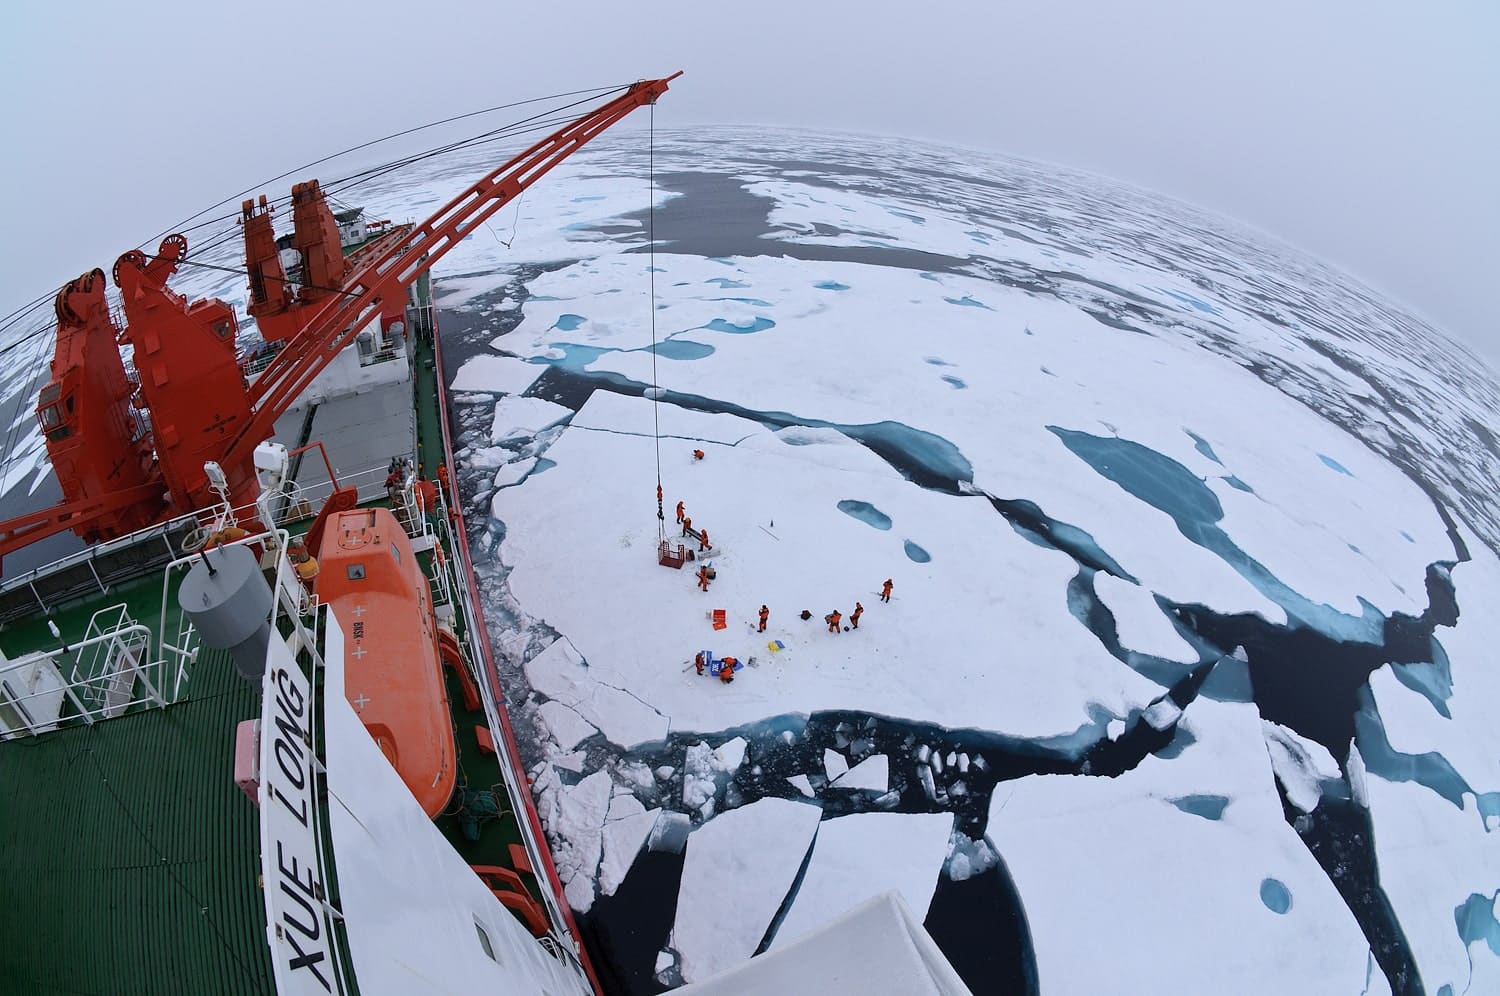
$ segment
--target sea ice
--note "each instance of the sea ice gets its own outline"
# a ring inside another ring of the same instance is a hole
[[[453,391],[486,392],[496,394],[522,394],[546,368],[515,359],[481,353],[468,359],[458,371],[448,388]]]
[[[897,890],[918,918],[926,917],[949,847],[954,817],[945,813],[900,814],[884,813],[858,813],[820,822],[809,865],[791,907],[776,933],[771,947],[780,947],[828,923],[859,903],[889,890]]]
[[[599,876],[599,890],[602,895],[612,895],[623,881],[640,850],[654,829],[660,809],[650,809],[617,819],[610,819],[603,828],[603,845]]]
[[[743,737],[736,736],[724,743],[713,751],[713,765],[716,770],[723,772],[732,773],[739,768],[743,761],[748,744]]]
[[[496,494],[493,507],[507,526],[499,552],[513,597],[574,644],[591,667],[569,675],[581,685],[597,680],[638,700],[619,703],[633,714],[649,701],[651,726],[725,730],[779,712],[840,708],[920,718],[947,726],[1004,730],[1016,737],[1071,735],[1091,722],[1090,702],[1119,715],[1143,708],[1163,690],[1118,661],[1068,611],[1066,591],[1077,566],[1070,557],[1032,545],[1009,528],[983,499],[922,491],[863,447],[858,492],[899,521],[924,522],[922,538],[934,561],[919,568],[904,559],[900,537],[872,530],[837,510],[847,486],[823,464],[825,444],[788,445],[756,423],[723,414],[708,416],[662,405],[663,434],[709,430],[736,443],[717,445],[702,462],[692,460],[688,445],[662,451],[666,507],[681,497],[697,526],[707,526],[728,552],[714,561],[719,576],[706,596],[689,575],[657,567],[655,503],[640,503],[656,489],[651,404],[607,392],[596,392],[546,453],[557,466]],[[746,659],[767,641],[737,628],[717,634],[706,625],[707,608],[727,607],[737,619],[750,619],[763,601],[772,608],[770,637],[792,650],[769,655],[727,687],[712,686],[674,665],[704,647]],[[857,598],[867,605],[859,630],[833,635],[817,623],[835,606],[848,614]],[[1003,637],[976,653],[968,628],[975,617],[1002,619]],[[557,535],[566,535],[592,581],[584,586],[557,562]],[[888,606],[877,601],[879,581],[897,574],[897,598]],[[578,709],[613,742],[626,744],[610,721]],[[598,598],[597,591],[631,592],[630,598]]]
[[[1155,601],[1151,592],[1139,585],[1101,571],[1094,575],[1094,590],[1113,616],[1121,645],[1130,650],[1182,663],[1196,663],[1199,655],[1181,636]]]
[[[617,675],[605,668],[590,668],[568,639],[561,637],[525,664],[525,672],[533,689],[571,708],[600,731],[613,743],[628,748],[642,743],[664,739],[668,728],[668,719],[631,693],[609,683],[608,679]]]
[[[569,904],[580,913],[590,909],[595,897],[595,879],[602,853],[602,832],[610,802],[612,784],[607,772],[597,770],[571,788],[555,784],[543,790],[537,806],[546,826],[555,864]]]
[[[883,793],[889,789],[889,759],[885,754],[870,756],[833,781],[833,787],[845,789],[862,789]]]
[[[496,444],[509,440],[527,439],[535,436],[543,430],[563,420],[572,414],[571,410],[559,404],[540,398],[505,396],[495,402],[490,437],[491,442]]]
[[[1321,798],[1320,780],[1340,778],[1342,774],[1336,761],[1324,746],[1301,736],[1281,725],[1264,720],[1262,726],[1273,769],[1289,800],[1295,807],[1305,813],[1311,813]]]
[[[786,780],[801,792],[804,796],[811,798],[815,796],[815,793],[806,774],[799,774],[786,778]]]
[[[806,856],[821,816],[821,809],[813,804],[765,797],[746,806],[722,814],[697,829],[689,837],[678,897],[673,933],[685,982],[701,981],[752,956],[771,921],[783,903]]]
[[[538,706],[538,711],[552,737],[562,751],[570,751],[581,741],[593,735],[597,732],[593,726],[581,718],[575,710],[557,701],[547,701]]]
[[[825,749],[823,755],[824,767],[827,779],[832,783],[843,775],[850,769],[843,755],[831,749]]]
[[[1043,991],[1113,992],[1123,979],[1153,978],[1169,962],[1176,988],[1193,992],[1256,990],[1316,994],[1363,991],[1369,948],[1346,904],[1283,816],[1256,706],[1197,698],[1182,716],[1196,740],[1172,760],[1148,755],[1137,767],[1114,778],[1040,775],[1003,783],[992,793],[988,835],[1006,862],[1027,912]],[[1218,820],[1206,820],[1177,809],[1169,799],[1212,794],[1233,800]],[[1296,900],[1286,916],[1273,915],[1260,900],[1261,881],[1270,876],[1285,884]],[[1107,880],[1113,896],[1150,897],[1130,904],[1126,916],[1117,903],[1078,902]],[[1090,957],[1078,957],[1078,938],[1089,937]]]

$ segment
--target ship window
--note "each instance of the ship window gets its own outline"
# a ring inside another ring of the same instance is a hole
[[[399,565],[402,561],[400,550],[393,542],[390,547],[390,548],[394,558]]]
[[[365,567],[363,563],[352,563],[347,565],[346,572],[348,580],[364,580],[366,576]]]
[[[50,430],[57,427],[61,422],[61,414],[59,408],[56,404],[52,404],[41,409],[38,413],[38,417],[43,430]]]
[[[489,936],[483,925],[476,919],[474,923],[480,944],[486,955],[492,960],[498,962]]]

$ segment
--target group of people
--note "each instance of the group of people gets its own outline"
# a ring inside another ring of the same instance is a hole
[[[838,633],[843,631],[842,624],[844,617],[839,609],[835,609],[823,618],[828,625],[828,631],[832,633]],[[857,631],[864,608],[861,602],[856,601],[854,609],[849,616],[850,628]],[[893,589],[893,580],[889,578],[883,582],[880,600],[888,603]],[[805,619],[810,618],[810,613],[804,610],[801,617]],[[764,616],[761,623],[764,630]],[[761,612],[765,612],[764,605]]]
[[[733,683],[734,673],[740,664],[736,657],[726,656],[720,660],[720,665],[717,675],[723,684]],[[703,651],[696,654],[694,662],[697,674],[701,676],[705,673],[705,667],[707,663]]]

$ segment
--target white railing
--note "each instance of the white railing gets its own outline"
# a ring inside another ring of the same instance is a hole
[[[160,671],[160,662],[150,656],[151,634],[149,628],[130,619],[123,604],[102,611],[118,613],[119,625],[102,627],[81,641],[34,653],[7,663],[5,678],[17,673],[22,668],[46,658],[62,684],[41,683],[22,694],[8,679],[5,683],[4,702],[17,710],[27,729],[9,731],[5,736],[42,733],[82,723],[87,725],[125,713],[135,706],[167,706],[159,684],[151,680],[152,671]],[[62,716],[63,699],[73,706],[74,713]],[[58,661],[72,665],[64,679]]]
[[[455,562],[467,548],[452,531],[452,518],[447,514],[446,497],[439,487],[439,539],[454,553],[440,573],[445,582],[454,581],[448,588],[448,600],[461,620],[464,637],[461,656],[480,692],[487,725],[493,732],[508,729],[501,721],[491,684],[479,670],[479,662],[487,660],[482,642],[488,636],[478,624],[479,615],[474,604],[470,588],[455,571],[472,573],[472,568],[460,561]],[[555,931],[568,922],[554,892],[540,876],[540,870],[547,867],[548,856],[543,852],[543,842],[527,826],[520,835],[531,866],[538,871],[542,886],[539,891]],[[505,787],[518,820],[524,819],[531,786],[516,766],[508,748],[497,744],[497,759]],[[540,945],[555,958],[567,964],[586,988],[592,989],[592,983],[577,954],[576,941],[554,932],[538,940]]]

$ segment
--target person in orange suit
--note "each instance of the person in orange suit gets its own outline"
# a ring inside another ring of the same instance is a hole
[[[690,534],[692,521],[690,517],[685,517],[682,521],[683,526],[682,531],[682,536],[687,536]]]
[[[859,620],[864,610],[862,604],[857,601],[854,610],[851,614],[850,618],[851,624],[851,628],[857,630],[859,626]]]
[[[836,608],[827,618],[829,626],[829,632],[834,633],[840,632],[841,626],[842,615]]]
[[[709,585],[709,579],[706,566],[700,566],[697,573],[698,583],[701,590],[707,592]]]
[[[704,656],[702,652],[697,652],[694,662],[697,674],[701,676],[704,672]]]
[[[700,539],[699,553],[708,549],[710,545],[707,531],[705,526],[699,533]]]
[[[449,472],[445,462],[440,462],[437,473],[438,482],[444,495],[451,502],[452,495],[450,481]]]
[[[676,506],[676,521],[680,523],[684,522],[685,512],[685,505],[684,501],[679,501]]]
[[[694,449],[692,452],[694,460],[702,461],[705,457],[705,453],[700,449]]]
[[[419,478],[414,487],[420,511],[425,513],[433,511],[436,507],[436,488],[434,483],[423,478]]]
[[[722,682],[726,684],[731,683],[734,679],[734,673],[737,668],[738,662],[736,658],[732,657],[726,657],[722,659],[719,676]]]
[[[890,600],[891,593],[893,586],[893,581],[889,578],[883,583],[883,587],[881,595],[881,601],[888,603]]]
[[[769,615],[769,610],[767,606],[763,604],[760,608],[759,613],[759,632],[765,632]]]

